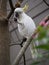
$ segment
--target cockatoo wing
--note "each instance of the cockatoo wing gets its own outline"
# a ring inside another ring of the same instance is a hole
[[[18,29],[21,35],[22,35],[27,38],[31,36],[35,30],[36,28],[35,24],[31,17],[30,17],[26,15],[25,15],[23,19],[22,18],[20,22],[22,22],[22,25],[19,25],[18,23]]]

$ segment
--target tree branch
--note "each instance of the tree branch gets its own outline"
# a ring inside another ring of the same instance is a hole
[[[9,3],[11,10],[7,17],[7,19],[9,19],[13,13],[15,8],[14,7],[12,1],[13,0],[9,0]]]
[[[13,0],[9,0],[9,4],[12,11],[14,8],[12,1]]]
[[[47,0],[43,0],[45,4],[49,7],[49,4],[45,1]]]
[[[32,40],[32,37],[28,39],[26,43],[24,43],[24,44],[18,55],[14,61],[13,65],[18,65],[20,60],[22,57],[27,48]]]
[[[14,9],[10,11],[7,17],[7,19],[11,19],[10,18],[14,11]]]

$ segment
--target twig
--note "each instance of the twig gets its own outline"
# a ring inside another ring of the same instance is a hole
[[[13,13],[15,8],[14,7],[12,1],[13,0],[9,0],[9,2],[11,10],[7,17],[7,19],[9,19]]]
[[[20,51],[18,55],[14,61],[13,65],[18,65],[20,60],[22,57],[27,48],[32,40],[32,37],[28,39],[26,43],[25,41],[25,43]]]
[[[14,11],[14,9],[10,11],[7,17],[7,19],[11,19],[10,18]]]
[[[13,0],[9,0],[9,4],[12,11],[14,8],[12,1]]]
[[[49,4],[45,1],[47,0],[43,0],[45,4],[49,7]]]

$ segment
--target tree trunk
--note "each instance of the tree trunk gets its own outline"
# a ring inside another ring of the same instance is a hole
[[[0,13],[5,16],[7,15],[7,0],[0,0]]]
[[[8,26],[8,21],[4,18],[7,14],[6,7],[7,0],[2,0],[1,2],[1,6],[0,9],[1,7],[0,16],[0,65],[10,65],[10,50],[9,46],[10,42],[10,38]]]

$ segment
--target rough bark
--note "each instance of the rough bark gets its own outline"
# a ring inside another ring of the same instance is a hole
[[[1,18],[3,19],[0,18],[0,65],[10,65],[10,54],[9,56],[10,52],[9,53],[10,49],[9,46],[10,40],[10,38],[8,28],[8,23],[5,19]]]
[[[0,14],[0,65],[10,65],[10,50],[9,46],[10,42],[10,36],[8,28],[8,22],[5,17],[7,14],[6,8],[7,4],[6,6],[7,2],[7,0],[3,0],[1,1],[1,5],[0,9],[1,7]]]
[[[0,13],[5,16],[7,15],[7,6],[6,8],[7,4],[7,0],[1,0],[0,7]]]

